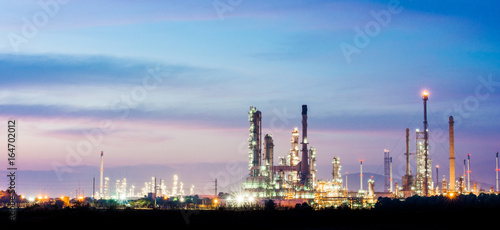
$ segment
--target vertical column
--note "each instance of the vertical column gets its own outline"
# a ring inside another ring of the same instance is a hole
[[[450,163],[449,170],[450,168],[449,175],[449,190],[452,192],[456,191],[455,190],[455,165],[454,146],[454,123],[453,116],[450,116],[449,119],[449,165]]]
[[[423,182],[424,190],[424,196],[428,196],[428,148],[428,131],[427,112],[427,108],[428,92],[424,90],[423,94],[424,110],[424,123],[423,121],[424,127],[424,153],[425,165],[424,184]]]
[[[301,180],[303,184],[306,184],[309,176],[308,154],[307,143],[308,145],[307,136],[307,105],[302,105],[302,137],[303,139],[301,145],[302,143],[302,149],[301,170]]]

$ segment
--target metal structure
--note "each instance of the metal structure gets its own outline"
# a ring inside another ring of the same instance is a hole
[[[393,182],[392,167],[392,157],[390,157],[390,178],[389,180],[390,184],[390,188],[389,192],[392,192],[390,193],[394,192],[393,187]]]
[[[390,163],[391,165],[390,158],[390,154],[389,150],[385,149],[384,150],[384,191],[390,191],[392,190],[391,185],[390,178],[391,180]]]
[[[307,186],[309,181],[308,182],[310,175],[310,170],[308,162],[308,154],[307,143],[308,145],[307,136],[307,105],[302,105],[302,153],[300,172],[300,177],[301,183],[305,186]]]
[[[273,137],[269,134],[265,134],[264,143],[265,152],[263,161],[261,157],[262,113],[253,106],[250,107],[249,116],[250,127],[249,150],[249,175],[245,180],[242,187],[244,192],[256,197],[283,198],[313,198],[316,185],[316,149],[312,147],[308,149],[307,130],[307,105],[302,105],[302,129],[301,154],[299,157],[299,131],[297,127],[292,131],[291,146],[290,152],[284,157],[279,157],[279,165],[273,165],[274,151]]]
[[[429,169],[431,169],[430,164],[428,149],[428,131],[427,112],[427,108],[428,92],[424,90],[423,94],[424,110],[424,123],[423,121],[424,127],[424,160],[425,164],[424,166],[425,170],[424,177],[424,196],[428,196],[429,185],[429,181],[431,181],[430,176]]]
[[[362,169],[363,164],[362,166],[363,161],[364,160],[360,159],[360,191],[363,191],[363,167]]]
[[[496,157],[496,170],[495,168],[496,174],[496,191],[499,192],[500,192],[499,187],[499,173],[500,169],[499,168],[499,154],[497,150]]]
[[[104,190],[103,192],[104,187],[103,182],[104,184],[103,177],[103,151],[101,151],[100,157],[101,155],[100,168],[100,190],[99,195],[101,199],[104,198]]]
[[[448,193],[448,189],[446,188],[448,188],[448,184],[446,180],[445,175],[443,175],[442,184],[442,192],[443,194],[447,194]]]
[[[468,154],[467,165],[467,191],[469,192],[471,191],[470,186],[470,172],[471,174],[470,167],[470,154]]]
[[[313,189],[316,187],[316,179],[317,181],[316,174],[317,170],[316,169],[316,149],[312,147],[309,150],[309,177],[308,179],[309,187]]]
[[[406,150],[405,154],[406,158],[406,172],[404,176],[402,178],[402,189],[401,193],[403,197],[408,197],[412,196],[412,192],[414,183],[414,179],[412,173],[411,175],[410,162],[410,137],[409,130],[407,127],[406,132]]]
[[[449,119],[449,190],[453,192],[456,190],[455,185],[455,165],[454,146],[454,121],[453,116],[450,116]]]
[[[428,196],[428,190],[432,182],[431,177],[432,171],[431,165],[431,161],[428,157],[426,149],[429,147],[425,145],[426,132],[420,131],[417,128],[416,135],[416,166],[417,168],[415,178],[415,194],[422,196]]]
[[[439,180],[438,182],[439,178],[439,165],[436,165],[436,186],[437,188],[439,184]]]
[[[270,134],[266,134],[265,139],[265,158],[264,156],[265,162],[265,169],[262,174],[264,175],[262,176],[267,176],[270,181],[273,181],[273,174],[274,174],[272,170],[273,162],[274,148],[273,139],[271,135]]]
[[[261,147],[262,127],[261,122],[262,124],[262,117],[261,112],[256,109],[256,108],[252,106],[249,112],[250,131],[249,146],[249,168],[251,175],[255,177],[259,175],[261,160]]]
[[[104,189],[103,198],[105,199],[109,199],[110,197],[110,185],[109,180],[111,180],[107,177],[105,177],[104,180]]]

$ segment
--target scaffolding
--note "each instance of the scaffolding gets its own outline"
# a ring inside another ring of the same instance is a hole
[[[290,152],[284,157],[279,157],[279,165],[273,165],[274,151],[273,137],[269,134],[265,134],[264,143],[265,147],[264,160],[261,156],[261,145],[262,126],[261,122],[262,116],[261,112],[252,106],[248,114],[250,124],[249,145],[249,174],[242,186],[244,193],[248,194],[255,197],[266,198],[290,199],[297,198],[314,198],[314,189],[316,185],[316,149],[312,147],[306,150],[302,154],[302,158],[299,154],[299,131],[297,127],[292,131]],[[307,129],[307,107],[303,104],[303,128]],[[307,144],[307,132],[303,130],[302,152]]]
[[[432,173],[431,160],[428,153],[428,145],[427,148],[427,152],[425,149],[425,132],[417,129],[416,132],[416,167],[417,167],[415,179],[415,190],[416,194],[421,196],[425,196],[425,186],[427,186],[428,191],[433,191]],[[425,165],[427,161],[427,166]]]
[[[252,106],[249,112],[249,119],[250,125],[249,132],[250,130],[249,139],[249,170],[251,175],[255,177],[259,175],[260,166],[261,160],[261,142],[262,128],[261,124],[262,120],[261,112],[256,109],[256,108]]]

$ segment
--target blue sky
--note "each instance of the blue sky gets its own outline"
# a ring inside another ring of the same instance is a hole
[[[383,149],[390,149],[395,156],[404,150],[404,129],[422,128],[422,90],[429,89],[429,130],[436,137],[430,151],[432,156],[446,171],[447,135],[441,137],[437,131],[447,132],[447,116],[452,115],[461,122],[456,128],[456,145],[457,159],[471,152],[478,172],[473,176],[479,181],[493,184],[494,154],[498,149],[500,73],[498,66],[500,60],[498,3],[494,1],[266,1],[222,1],[54,1],[0,1],[0,117],[20,119],[20,169],[52,171],[54,162],[70,167],[99,165],[99,151],[105,151],[107,167],[121,167],[134,165],[243,162],[247,160],[245,145],[248,133],[247,110],[253,105],[263,112],[263,131],[274,135],[277,156],[285,155],[289,149],[290,132],[299,125],[301,104],[309,105],[310,145],[317,148],[319,163],[325,166],[319,177],[329,179],[331,157],[339,155],[346,171],[357,171],[357,159],[364,158],[367,169],[382,174]],[[96,154],[81,154],[80,159],[71,159],[68,148],[76,149],[82,141],[89,141],[88,135],[99,128],[102,134],[89,151]],[[360,51],[346,57],[341,44],[348,44]]]

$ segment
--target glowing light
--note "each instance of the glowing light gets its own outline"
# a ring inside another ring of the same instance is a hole
[[[214,204],[216,204],[218,203],[218,199],[214,199],[213,203],[214,201]]]
[[[422,94],[424,98],[427,98],[429,94],[430,93],[426,90],[424,90]]]
[[[39,201],[40,200],[44,198],[42,196],[38,196]]]
[[[28,201],[30,202],[34,202],[35,201],[35,197],[28,197]]]
[[[449,198],[454,198],[454,195],[456,195],[452,192],[451,192],[448,194]]]
[[[244,201],[244,197],[240,195],[236,197],[236,200],[238,203],[242,203]]]
[[[249,197],[248,200],[249,202],[253,202],[254,201],[254,197]]]

